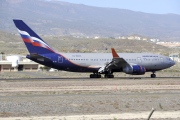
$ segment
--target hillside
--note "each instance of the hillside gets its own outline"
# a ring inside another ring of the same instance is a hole
[[[165,15],[157,14],[151,14],[121,9],[103,8],[88,6],[80,4],[73,4],[64,2],[56,1],[34,0],[2,0],[0,3],[0,30],[16,33],[14,25],[12,21],[14,18],[18,19],[22,19],[41,34],[56,35],[61,35],[65,36],[69,35],[74,36],[87,36],[94,37],[92,36],[113,37],[125,35],[137,34],[148,37],[152,37],[159,38],[165,40],[173,40],[180,41],[180,15],[170,14],[163,14]]]
[[[119,52],[150,52],[159,53],[167,55],[170,53],[175,52],[179,52],[178,50],[172,49],[166,47],[143,41],[131,40],[125,40],[106,38],[99,39],[83,38],[78,38],[62,36],[45,36],[41,35],[42,38],[51,46],[56,50],[60,52],[107,52],[105,53],[111,52],[111,49],[112,47],[116,49],[118,53]],[[20,34],[16,34],[8,33],[0,31],[0,52],[4,52],[6,54],[21,54],[25,55],[29,53],[28,52],[22,40],[19,35]]]

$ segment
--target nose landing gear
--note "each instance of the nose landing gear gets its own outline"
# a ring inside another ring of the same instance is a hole
[[[156,75],[154,71],[151,75],[151,78],[156,78]]]

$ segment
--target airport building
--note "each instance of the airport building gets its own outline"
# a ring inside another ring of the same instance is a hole
[[[23,56],[17,55],[7,55],[9,56],[0,55],[0,72],[3,71],[37,71],[39,68],[39,64],[32,61]]]

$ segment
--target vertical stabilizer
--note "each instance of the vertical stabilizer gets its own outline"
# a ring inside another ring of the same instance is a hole
[[[14,19],[13,21],[17,28],[19,33],[21,36],[30,54],[39,54],[54,53],[54,50],[44,41],[29,27],[21,20],[16,20]]]

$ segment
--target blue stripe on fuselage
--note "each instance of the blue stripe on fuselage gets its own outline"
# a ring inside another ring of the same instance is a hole
[[[69,60],[60,54],[54,53],[50,54],[43,54],[40,56],[46,56],[46,57],[51,59],[53,64],[54,65],[48,65],[51,66],[56,69],[68,71],[77,72],[97,72],[99,68],[90,68],[86,66],[82,66],[74,63]]]

